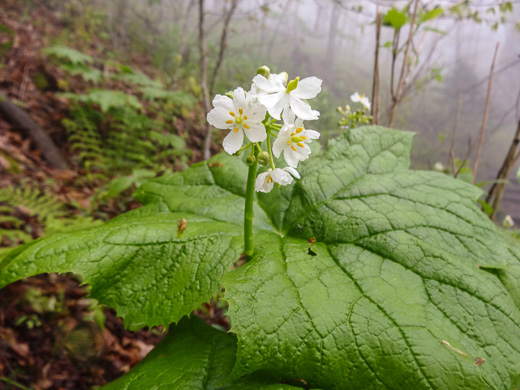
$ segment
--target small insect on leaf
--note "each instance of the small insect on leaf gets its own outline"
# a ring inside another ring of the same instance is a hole
[[[216,167],[220,168],[224,165],[220,162],[215,162],[217,163],[210,163],[208,164],[210,168]]]
[[[477,366],[479,366],[485,362],[486,360],[480,357],[477,357],[473,359],[475,362]]]
[[[317,242],[316,238],[315,237],[311,237],[310,239],[309,237],[308,243],[313,244]]]
[[[187,228],[187,222],[185,218],[184,218],[177,220],[178,233],[178,237],[182,236],[183,231]]]

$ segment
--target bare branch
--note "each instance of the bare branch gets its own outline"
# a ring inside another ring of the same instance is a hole
[[[374,68],[373,75],[372,98],[372,124],[379,125],[380,107],[380,79],[379,62],[380,40],[382,21],[382,15],[379,10],[377,5],[376,28],[376,40],[375,51]]]
[[[478,144],[477,149],[475,160],[473,168],[473,173],[472,184],[474,184],[478,168],[480,156],[482,148],[488,116],[493,77],[493,73],[497,55],[499,47],[499,42],[497,42],[494,54],[490,71],[487,92],[485,110]]]
[[[207,57],[206,36],[204,30],[204,0],[199,0],[199,40],[200,60],[201,82],[201,88],[203,97],[204,109],[204,117],[206,117],[211,108],[210,105],[210,100],[207,82]],[[211,136],[212,128],[208,122],[207,126],[205,139],[203,149],[203,158],[207,160],[210,156]]]
[[[226,40],[227,42],[227,34],[230,22],[237,6],[239,0],[231,0],[231,6],[226,15],[224,20],[222,32],[220,42],[220,47],[217,62],[215,67],[213,73],[211,80],[209,89],[210,95],[213,95],[216,79],[218,75],[224,56],[225,50],[227,45]]]

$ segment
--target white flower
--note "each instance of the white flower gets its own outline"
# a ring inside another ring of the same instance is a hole
[[[368,97],[363,94],[358,94],[360,93],[356,92],[350,96],[350,99],[355,103],[360,103],[369,110],[370,110],[370,102],[368,98]]]
[[[233,99],[223,95],[216,95],[212,103],[215,108],[208,113],[207,119],[210,124],[220,129],[229,129],[233,130],[225,137],[223,144],[224,149],[228,154],[233,154],[239,150],[243,143],[244,133],[251,142],[261,142],[265,140],[267,136],[265,128],[262,122],[265,118],[266,112],[266,108],[260,104],[248,93],[239,87],[234,90],[233,95]]]
[[[288,76],[286,72],[283,72],[279,74],[273,74],[275,73],[270,74],[269,78],[268,80],[276,84],[277,85],[282,84],[280,85],[285,86],[287,84],[288,80]],[[252,96],[256,98],[260,95],[265,94],[268,92],[262,89],[255,83],[253,78],[253,82],[251,88],[249,92]]]
[[[510,228],[514,226],[516,224],[510,215],[506,215],[502,223],[505,228]]]
[[[283,114],[284,124],[273,144],[273,152],[276,157],[280,157],[281,152],[284,151],[284,156],[287,163],[290,167],[296,168],[299,161],[302,161],[308,158],[311,151],[310,147],[308,145],[312,139],[317,139],[321,136],[317,131],[311,130],[305,130],[303,127],[303,121],[299,118],[295,118],[295,115],[289,110],[285,110]]]
[[[283,81],[281,77],[273,77],[273,75],[268,79],[261,75],[256,75],[253,79],[253,83],[261,92],[258,96],[259,101],[265,106],[272,117],[279,120],[282,112],[290,107],[298,117],[304,120],[314,120],[319,118],[319,112],[311,109],[310,105],[303,100],[313,98],[321,91],[322,80],[314,76],[306,78],[301,81],[297,78],[288,83],[287,87],[284,86]]]
[[[287,185],[292,183],[294,179],[293,176],[299,179],[300,177],[299,173],[295,169],[291,167],[286,167],[282,169],[276,168],[273,170],[270,169],[267,171],[258,175],[255,184],[255,191],[260,192],[268,193],[273,189],[274,183],[278,183],[280,185]]]
[[[444,165],[440,162],[438,162],[434,164],[434,169],[438,171],[443,172],[444,170]]]

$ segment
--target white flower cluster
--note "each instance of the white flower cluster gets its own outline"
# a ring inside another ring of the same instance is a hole
[[[312,109],[306,100],[316,97],[321,90],[322,80],[314,76],[300,80],[298,77],[288,82],[287,73],[271,74],[268,68],[263,66],[252,80],[251,91],[246,91],[239,87],[233,91],[232,98],[224,95],[216,95],[212,102],[214,107],[207,115],[208,122],[217,128],[230,131],[223,141],[223,149],[231,155],[251,147],[251,156],[256,149],[265,154],[260,148],[260,143],[267,140],[268,146],[268,158],[265,162],[270,164],[270,169],[258,175],[255,184],[255,190],[266,193],[271,191],[275,183],[282,185],[287,185],[300,176],[296,169],[299,162],[308,158],[311,153],[309,145],[313,139],[318,139],[320,135],[317,131],[304,129],[303,120],[315,120],[319,118],[319,112]],[[282,168],[275,168],[273,156],[280,157],[282,151],[288,167]],[[244,147],[244,134],[250,142]],[[275,123],[279,119],[283,119],[283,124]],[[271,136],[276,138],[271,147]]]

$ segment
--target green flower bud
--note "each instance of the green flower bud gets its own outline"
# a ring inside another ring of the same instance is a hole
[[[251,166],[255,164],[256,163],[256,159],[254,155],[249,155],[246,159],[246,164],[249,166]]]
[[[266,79],[269,79],[270,75],[270,68],[265,65],[257,69],[257,74],[263,75]]]
[[[233,99],[233,92],[231,91],[229,91],[225,93],[225,96],[230,97],[228,98]]]
[[[258,154],[258,161],[261,166],[266,166],[268,165],[270,161],[270,157],[268,152],[264,151],[263,151]]]
[[[287,92],[290,92],[297,88],[299,80],[299,77],[294,78],[296,79],[290,81],[287,85]]]
[[[282,72],[278,75],[281,76],[282,76],[283,80],[283,84],[284,86],[287,85],[288,80],[288,76],[287,72]]]

